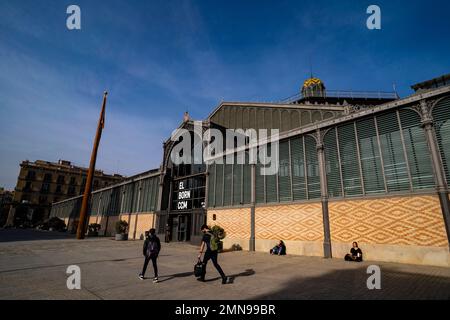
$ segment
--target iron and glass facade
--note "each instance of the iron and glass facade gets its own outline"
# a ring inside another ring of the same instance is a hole
[[[168,139],[164,144],[163,161],[161,167],[145,177],[95,192],[92,197],[91,216],[111,216],[152,214],[151,226],[170,241],[198,241],[200,234],[199,228],[203,223],[218,224],[227,229],[229,245],[236,244],[251,250],[267,250],[277,239],[287,240],[293,253],[330,257],[340,255],[349,242],[360,241],[373,249],[368,255],[374,259],[389,260],[392,255],[389,250],[405,250],[397,261],[412,261],[422,263],[430,259],[427,250],[433,250],[432,264],[441,265],[448,261],[450,214],[448,187],[450,180],[450,85],[427,88],[424,84],[417,93],[403,99],[391,95],[383,96],[373,94],[366,98],[355,93],[356,98],[323,92],[320,96],[296,96],[281,103],[222,103],[201,123],[202,133],[211,128],[223,131],[227,129],[280,129],[278,171],[273,175],[265,175],[263,164],[250,164],[248,148],[238,151],[225,149],[217,153],[215,162],[197,165],[173,165],[170,154],[178,142]],[[54,204],[52,214],[61,217],[76,216],[81,198]],[[178,127],[194,134],[194,123],[188,118]],[[224,160],[226,156],[234,159],[233,164]],[[245,159],[243,164],[236,160],[241,156]]]

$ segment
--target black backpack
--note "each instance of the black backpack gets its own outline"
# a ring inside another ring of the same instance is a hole
[[[157,242],[155,238],[149,238],[149,242],[147,246],[146,255],[148,257],[153,257],[157,256],[159,252],[158,251],[158,247]]]

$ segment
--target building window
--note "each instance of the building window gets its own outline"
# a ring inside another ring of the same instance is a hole
[[[71,177],[70,180],[69,184],[71,185],[75,185],[76,183],[76,178],[75,177]]]
[[[274,203],[278,201],[277,186],[277,174],[268,174],[271,172],[267,171],[266,171],[269,166],[266,166],[262,169],[265,170],[265,187],[266,202],[269,203]],[[266,151],[268,156],[272,156],[272,152],[271,147],[272,146],[268,145]]]
[[[28,171],[27,174],[26,179],[29,180],[35,180],[36,178],[36,172],[34,171]]]
[[[63,175],[59,175],[57,179],[57,183],[60,184],[64,184],[65,182],[65,177]]]
[[[41,189],[41,193],[49,193],[50,191],[50,184],[48,183],[43,183]]]
[[[235,154],[233,168],[233,205],[241,205],[242,203],[242,161],[241,159],[241,164],[237,164],[238,160],[237,154]]]
[[[208,184],[209,182],[208,189],[208,206],[210,207],[214,207],[215,205],[215,196],[214,198],[215,192],[214,193],[215,183],[215,178],[216,178],[215,174],[216,164],[214,163],[210,165],[208,169],[209,169]]]
[[[215,204],[218,208],[223,206],[223,198],[222,200],[223,194],[223,185],[224,169],[224,165],[222,164],[216,164],[216,178],[215,197]]]
[[[304,148],[303,139],[302,137],[296,138],[290,140],[291,148],[291,167],[292,177],[293,199],[294,201],[303,200],[307,199],[306,192],[305,165]]]
[[[86,186],[86,178],[83,178],[82,183],[80,189],[79,195],[80,193],[80,195],[83,194]]]
[[[377,123],[381,147],[381,151],[383,160],[385,177],[387,185],[388,191],[392,192],[399,191],[405,191],[410,189],[410,186],[407,167],[398,120],[396,113],[391,112],[377,117]]]
[[[27,181],[23,189],[24,192],[31,192],[32,190],[32,183],[31,181]]]
[[[61,194],[62,192],[62,186],[61,185],[57,185],[55,192],[55,194]]]
[[[409,167],[411,177],[413,190],[422,189],[429,189],[434,188],[435,185],[431,162],[430,154],[424,132],[421,126],[421,120],[419,115],[413,110],[400,110],[400,115],[402,131]]]
[[[305,136],[305,149],[307,169],[307,177],[308,195],[308,199],[316,199],[321,197],[320,181],[319,168],[316,145],[315,139],[309,136]]]
[[[75,186],[69,186],[68,191],[67,195],[68,194],[69,195],[75,195]]]
[[[47,198],[46,196],[40,196],[39,199],[39,204],[46,204],[48,199]]]
[[[365,193],[369,194],[385,192],[384,180],[381,163],[381,159],[377,137],[374,118],[370,118],[356,122],[361,164],[362,169]]]
[[[354,122],[338,127],[339,150],[341,157],[342,172],[345,196],[349,196],[362,195],[362,186],[356,141]]]
[[[232,197],[231,193],[232,187],[232,164],[225,164],[224,167],[224,180],[223,201],[223,206],[231,206],[232,204]]]
[[[337,133],[335,128],[333,128],[325,135],[324,140],[324,149],[326,165],[326,169],[328,193],[329,197],[332,198],[341,197],[342,195],[341,175],[340,171],[339,156],[337,145]]]
[[[259,203],[265,203],[265,177],[262,173],[263,167],[259,162],[256,165],[255,183],[256,197],[256,202]]]
[[[246,151],[245,156],[245,162],[243,166],[243,204],[247,204],[251,203],[251,180],[252,182],[251,173],[251,166],[249,163],[249,155],[248,151]]]
[[[279,148],[279,169],[278,173],[279,177],[278,179],[279,185],[279,196],[280,202],[292,201],[291,186],[290,160],[289,157],[289,141],[285,141],[280,143]]]
[[[51,182],[52,180],[52,174],[48,173],[44,175],[44,181],[47,182]]]
[[[440,153],[442,161],[448,184],[450,184],[450,124],[450,98],[446,98],[437,103],[432,112],[433,117],[435,124],[436,135]]]

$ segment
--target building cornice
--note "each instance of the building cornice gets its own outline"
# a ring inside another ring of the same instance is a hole
[[[223,107],[233,106],[240,107],[247,107],[270,108],[286,109],[301,110],[317,110],[338,111],[345,111],[345,106],[330,104],[326,105],[322,104],[296,104],[274,103],[270,103],[248,102],[226,102],[224,101],[219,104],[210,114],[207,118],[209,120]]]

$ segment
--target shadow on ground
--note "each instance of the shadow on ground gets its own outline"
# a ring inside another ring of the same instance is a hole
[[[248,269],[245,271],[237,274],[227,275],[228,279],[229,277],[228,283],[234,283],[235,279],[239,277],[242,277],[251,276],[257,273],[252,269]],[[214,281],[221,280],[221,277],[215,277],[217,278],[213,278],[205,280],[205,282],[209,282]]]
[[[56,232],[44,231],[32,229],[0,229],[0,242],[12,242],[29,241],[50,240],[73,239],[75,238],[75,235],[70,234],[63,232]]]
[[[396,300],[419,299],[426,300],[431,299],[450,300],[450,278],[441,276],[427,275],[399,271],[391,267],[387,268],[381,267],[381,290],[369,290],[367,286],[368,278],[372,275],[367,273],[366,267],[362,267],[357,269],[339,270],[329,272],[317,277],[297,277],[282,285],[281,289],[266,294],[262,294],[254,297],[257,300],[297,300],[301,299],[322,300],[338,300],[342,299],[349,300]]]
[[[190,277],[194,276],[194,272],[183,272],[185,273],[172,274],[174,275],[160,276],[159,279],[159,283],[175,279],[177,278]],[[233,283],[236,278],[246,276],[250,276],[255,274],[255,271],[252,269],[248,269],[245,271],[237,274],[229,275],[228,274],[229,282],[229,283]],[[214,278],[208,279],[204,282],[209,282],[214,281],[221,280],[221,277],[216,277]]]

